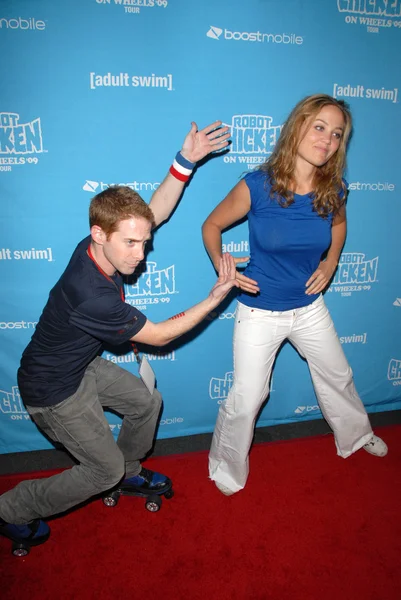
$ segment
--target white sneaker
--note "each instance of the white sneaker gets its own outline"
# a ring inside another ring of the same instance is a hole
[[[380,457],[384,457],[388,452],[388,448],[386,444],[382,439],[375,435],[373,435],[370,441],[362,447],[368,452],[373,455]]]
[[[234,494],[235,492],[231,490],[222,484],[217,481],[214,481],[214,482],[216,486],[224,495],[229,496]]]

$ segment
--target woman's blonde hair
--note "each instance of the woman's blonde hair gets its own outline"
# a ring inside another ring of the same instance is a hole
[[[328,106],[335,106],[342,112],[344,119],[344,130],[340,142],[339,148],[323,166],[316,168],[313,184],[313,201],[316,212],[324,218],[331,213],[335,214],[346,200],[346,188],[342,180],[342,176],[346,165],[346,148],[352,128],[352,118],[348,105],[343,101],[339,101],[327,94],[316,94],[305,98],[298,103],[292,111],[284,125],[278,141],[270,158],[259,168],[268,174],[271,184],[271,197],[279,198],[280,203],[284,208],[293,203],[295,183],[294,174],[298,147],[302,139],[301,135],[305,125],[308,127],[323,107]],[[344,194],[339,195],[342,189]]]

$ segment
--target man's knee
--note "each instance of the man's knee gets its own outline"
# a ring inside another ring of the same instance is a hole
[[[156,388],[151,395],[147,389],[143,389],[140,393],[133,392],[129,402],[122,413],[125,417],[135,419],[149,417],[153,415],[158,415],[160,412],[162,404],[162,399],[161,395]]]
[[[97,478],[98,485],[100,491],[108,490],[118,484],[124,476],[125,472],[125,460],[123,454],[118,450],[112,460],[110,460],[106,463],[102,465],[102,469]]]

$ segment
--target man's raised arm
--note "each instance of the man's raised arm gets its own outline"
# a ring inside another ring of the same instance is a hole
[[[220,150],[227,146],[230,135],[228,132],[228,127],[222,127],[222,121],[216,121],[199,131],[196,123],[192,122],[191,129],[185,138],[181,151],[176,156],[168,174],[157,190],[153,194],[149,205],[154,215],[156,227],[164,221],[168,219],[182,194],[185,184],[189,180],[196,163],[213,151]]]

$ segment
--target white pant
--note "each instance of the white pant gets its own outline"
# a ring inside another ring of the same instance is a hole
[[[233,491],[238,491],[245,486],[249,471],[248,455],[253,436],[255,421],[261,407],[269,392],[269,383],[273,364],[277,351],[284,340],[288,339],[308,362],[319,405],[325,419],[333,430],[338,455],[346,458],[367,443],[373,435],[367,413],[354,385],[352,371],[346,359],[324,300],[322,296],[308,306],[283,312],[253,309],[238,302],[234,333],[234,381],[226,401],[220,407],[214,432],[209,458],[209,473],[211,479],[219,482]]]

